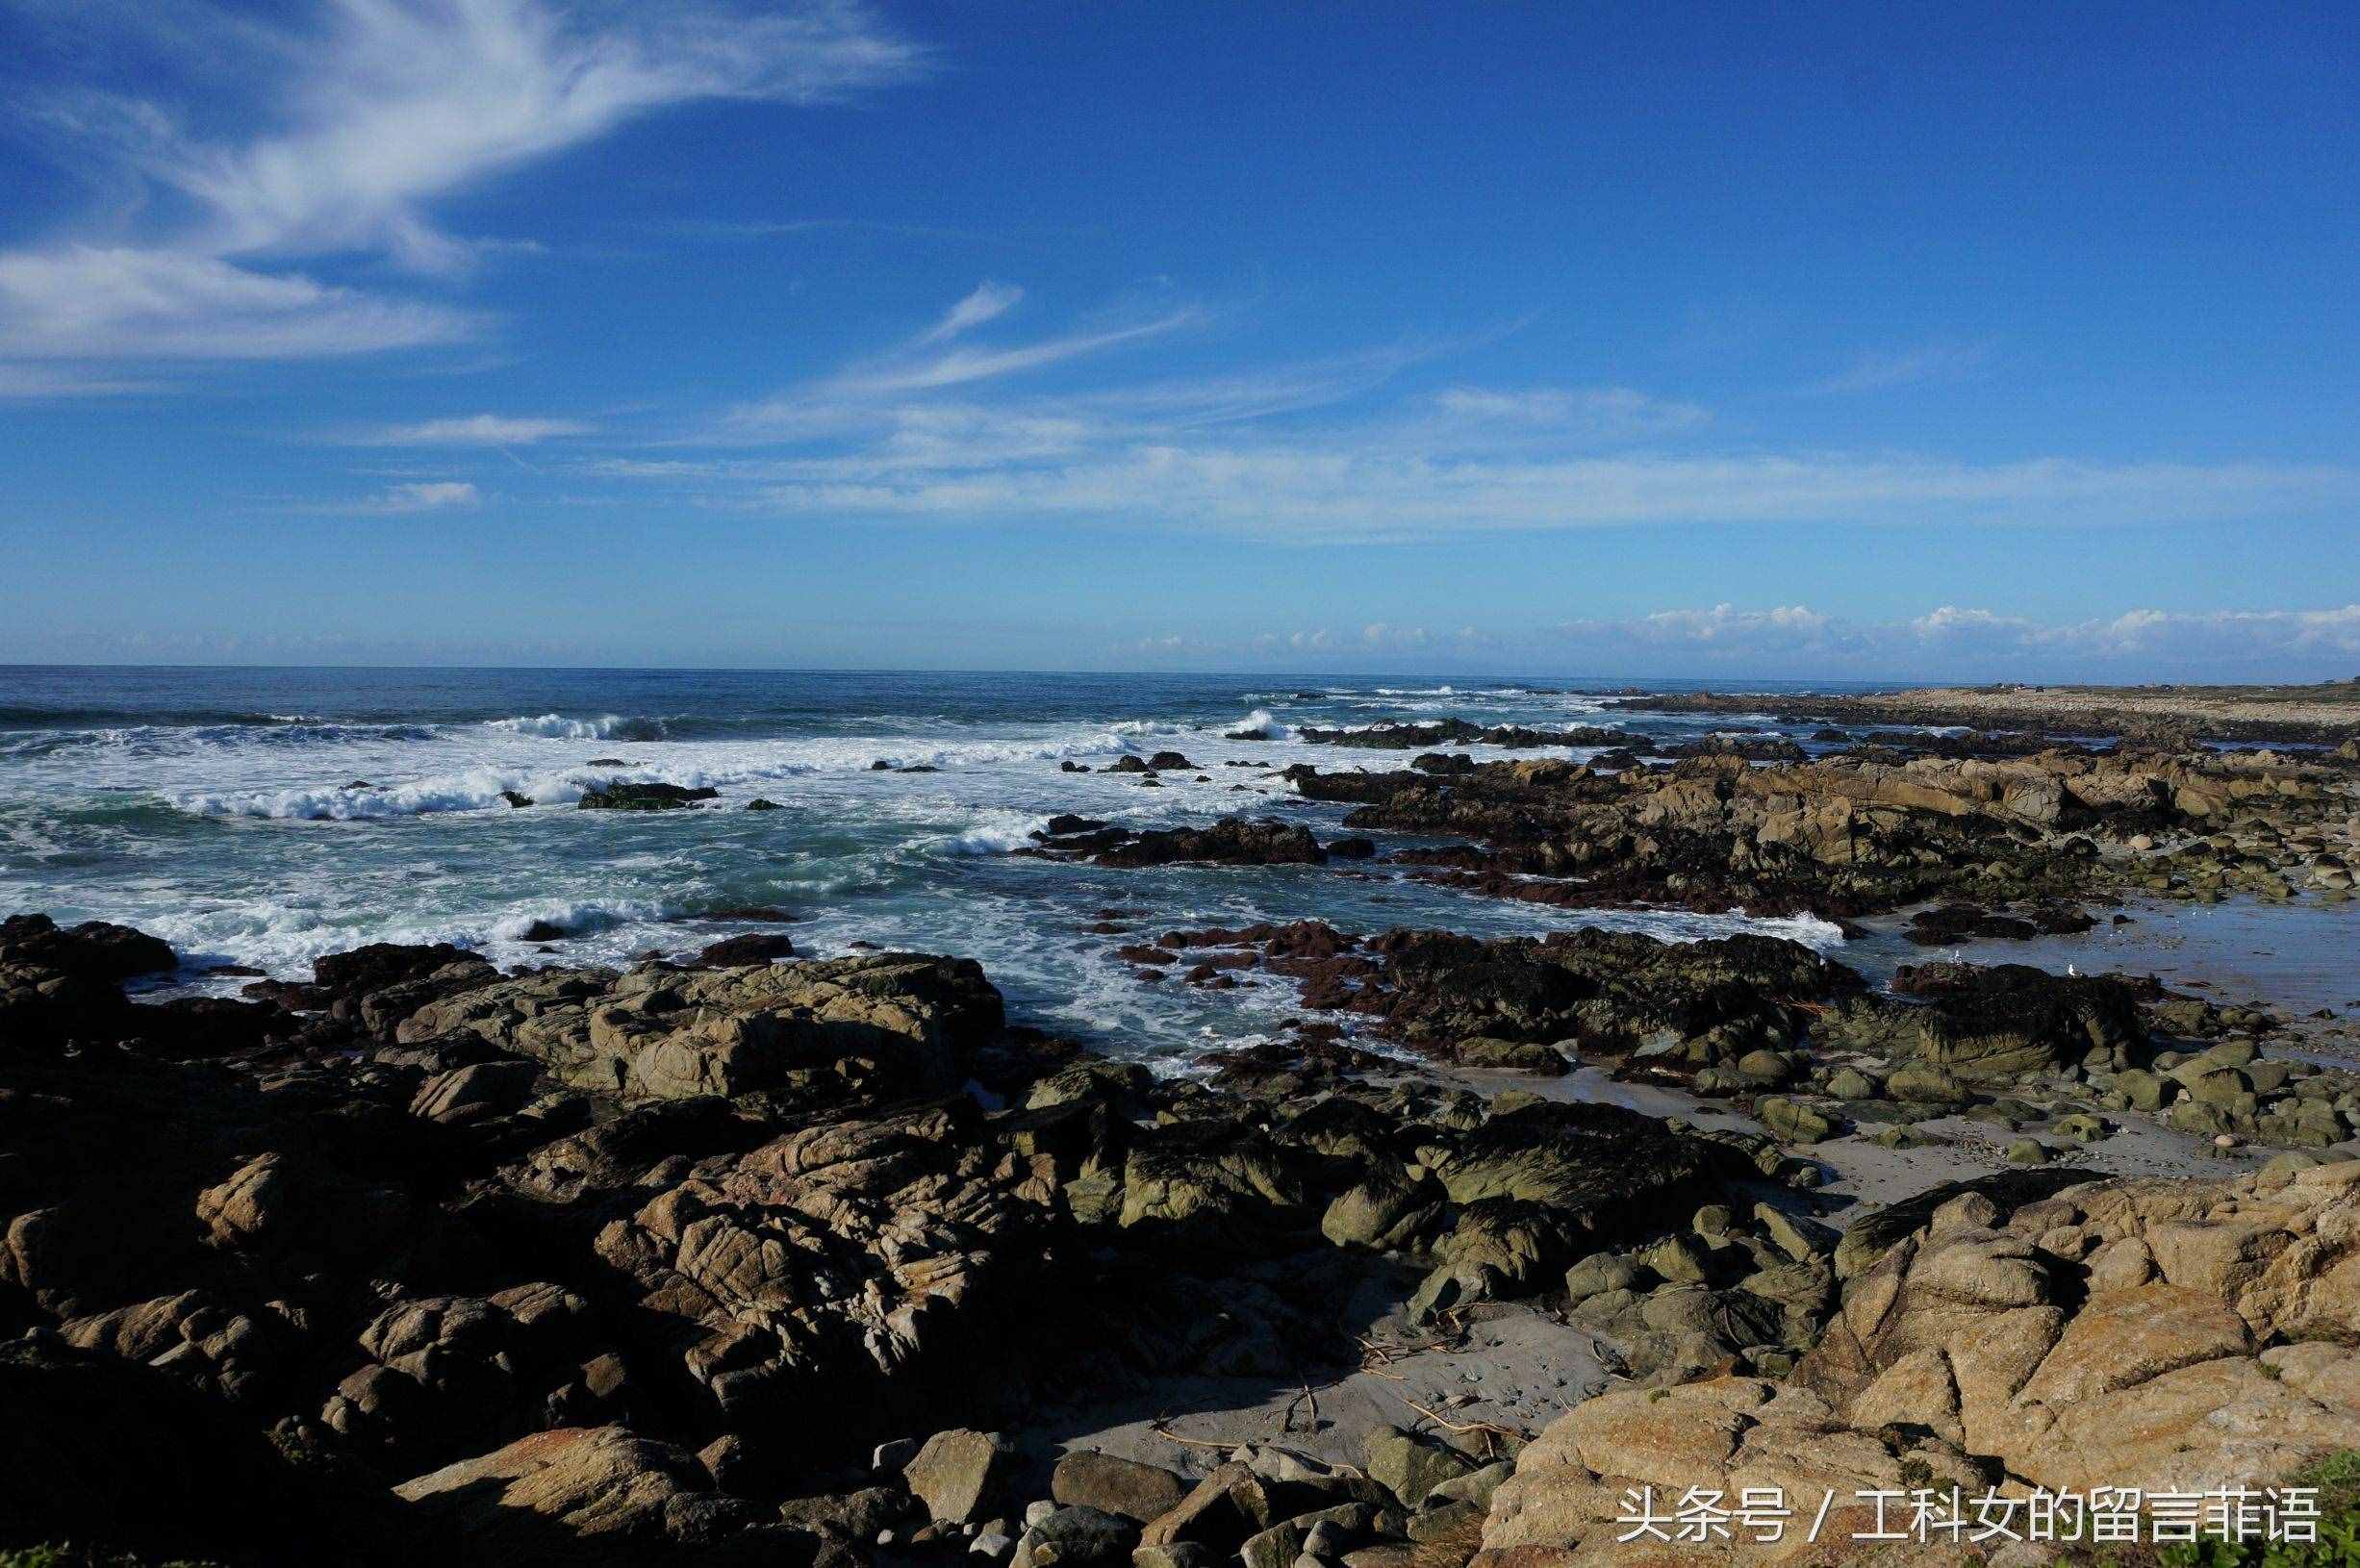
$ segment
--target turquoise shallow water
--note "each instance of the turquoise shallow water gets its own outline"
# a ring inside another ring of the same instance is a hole
[[[1507,680],[1415,683],[1376,679],[653,671],[0,669],[0,908],[130,922],[168,938],[194,970],[225,963],[300,974],[317,954],[374,940],[457,940],[503,963],[551,960],[522,935],[537,921],[564,927],[566,959],[613,963],[647,948],[687,949],[727,932],[696,917],[733,905],[784,905],[803,918],[791,931],[804,951],[833,952],[857,940],[980,958],[1020,1018],[1149,1058],[1182,1058],[1212,1041],[1260,1038],[1291,1012],[1291,994],[1266,982],[1221,994],[1142,985],[1087,925],[1118,907],[1140,928],[1316,917],[1355,930],[1431,924],[1488,934],[1610,923],[1683,938],[1757,928],[1839,947],[1824,922],[1649,913],[1586,915],[1450,894],[1368,867],[1104,871],[1006,855],[1054,812],[1077,812],[1139,826],[1202,824],[1229,813],[1271,814],[1336,833],[1344,808],[1303,801],[1271,773],[1291,762],[1392,768],[1403,756],[1307,746],[1290,735],[1298,727],[1443,718],[1558,726],[1609,721],[1663,737],[1778,727],[1770,721],[1599,713],[1605,685]],[[612,777],[717,787],[721,808],[640,816],[573,810],[584,785]],[[1124,776],[1061,769],[1179,749],[1205,771],[1144,790]],[[1266,726],[1271,741],[1228,741],[1226,731]],[[737,808],[759,794],[783,809],[751,814]],[[187,973],[172,983],[227,989]],[[511,810],[503,790],[540,802]]]

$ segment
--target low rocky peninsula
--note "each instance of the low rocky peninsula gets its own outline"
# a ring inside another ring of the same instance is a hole
[[[2323,1486],[2332,1510],[2360,1443],[2360,1080],[2349,1021],[2193,986],[1992,960],[1988,945],[2086,932],[2165,909],[2344,901],[2360,856],[2360,743],[2314,732],[2224,749],[2188,733],[1836,733],[1811,749],[1729,736],[1645,754],[1618,728],[1573,740],[1407,727],[1373,768],[1290,767],[1270,787],[1350,808],[1342,837],[1248,814],[1178,830],[1060,816],[1017,853],[1108,870],[1279,864],[1347,878],[1381,864],[1473,896],[1573,908],[1807,911],[1895,935],[1916,956],[1881,974],[1768,934],[1680,942],[1607,928],[1506,937],[1304,922],[1180,927],[1113,907],[1091,928],[1144,987],[1266,985],[1293,999],[1276,1043],[1212,1051],[1164,1076],[1023,1023],[966,957],[867,949],[799,955],[782,910],[735,910],[736,935],[624,965],[499,968],[460,946],[375,944],[221,995],[151,990],[182,956],[130,925],[13,916],[0,941],[0,1546],[71,1543],[55,1562],[925,1565],[1021,1568],[1547,1568],[1706,1562],[2035,1563],[2081,1550],[2017,1531],[1882,1534],[1889,1501]],[[1782,1534],[1674,1515],[1702,1496],[1778,1498],[1804,1516]],[[1181,788],[1235,778],[1170,751],[1128,771]],[[1450,745],[1607,747],[1593,759],[1475,760]],[[708,792],[580,800],[633,811],[733,805]],[[1828,726],[1935,722],[1830,706]]]

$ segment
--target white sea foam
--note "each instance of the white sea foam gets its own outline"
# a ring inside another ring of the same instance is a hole
[[[1277,689],[1235,704],[1232,693],[1179,714],[969,722],[928,711],[835,717],[821,733],[711,716],[624,751],[625,726],[663,697],[615,696],[615,707],[448,722],[133,726],[74,746],[0,741],[0,907],[50,908],[62,917],[127,920],[158,932],[196,964],[237,962],[299,976],[316,957],[371,941],[457,941],[506,966],[552,961],[522,934],[539,921],[563,928],[561,962],[620,966],[643,950],[687,951],[713,939],[696,911],[774,902],[798,912],[797,948],[830,954],[858,942],[976,956],[1027,1022],[1089,1034],[1171,1071],[1213,1047],[1275,1039],[1299,1003],[1290,982],[1252,974],[1233,992],[1143,986],[1108,943],[1077,940],[1072,911],[1137,901],[1174,926],[1321,917],[1357,931],[1403,923],[1501,935],[1600,923],[1682,941],[1754,929],[1832,948],[1841,933],[1827,922],[1670,912],[1567,912],[1407,882],[1280,873],[1109,871],[1007,857],[1055,812],[1078,812],[1140,829],[1203,824],[1231,812],[1273,812],[1333,832],[1346,808],[1305,800],[1269,773],[1290,763],[1391,768],[1302,742],[1297,725],[1460,713],[1481,722],[1530,721],[1594,701],[1527,693],[1357,687],[1312,702]],[[648,817],[574,812],[583,788],[608,778],[719,788],[721,808]],[[1106,763],[1169,747],[1213,762],[1249,756],[1261,766],[1146,790]],[[785,812],[749,816],[734,808],[759,793],[786,804]],[[1226,743],[1230,731],[1267,727],[1268,743]],[[533,797],[536,809],[511,811],[502,791]],[[599,754],[627,758],[628,766],[587,767]]]
[[[1031,833],[1046,828],[1049,819],[1047,815],[1027,815],[1014,812],[998,811],[985,814],[985,818],[967,829],[933,841],[934,845],[945,852],[959,855],[980,855],[999,854],[1031,845]]]
[[[595,719],[573,719],[552,713],[536,716],[522,716],[486,721],[486,727],[519,735],[566,740],[593,740],[615,739],[633,741],[662,740],[668,732],[665,721],[655,718],[607,715]]]
[[[534,925],[546,923],[571,938],[608,930],[626,923],[661,922],[671,919],[671,913],[663,904],[645,900],[603,901],[554,899],[540,899],[516,907],[493,921],[482,934],[493,941],[523,942],[532,940],[525,935]]]

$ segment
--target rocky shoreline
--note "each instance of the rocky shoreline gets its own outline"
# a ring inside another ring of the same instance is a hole
[[[1797,944],[1756,936],[1685,945],[1603,933],[1489,943],[1434,931],[1360,938],[1321,926],[1170,933],[1141,947],[1222,975],[1249,964],[1303,988],[1291,1045],[1210,1055],[1198,1075],[1165,1078],[1006,1022],[998,991],[972,961],[901,953],[500,972],[462,948],[377,947],[320,959],[310,983],[148,1004],[122,990],[175,955],[138,931],[18,917],[0,928],[1,1348],[4,1535],[216,1561],[866,1562],[1389,1568],[1634,1561],[1609,1528],[1619,1490],[1720,1476],[1881,1486],[1923,1474],[1986,1485],[2271,1481],[2360,1438],[2360,1356],[2337,1328],[2360,1320],[2360,1081],[2270,1050],[2285,1021],[2127,982],[1933,963],[1889,994]],[[2028,1163],[1862,1214],[1835,1150],[1937,1146],[1960,1118],[2021,1134]],[[2132,1122],[2245,1175],[2109,1180],[2103,1152]],[[1673,1117],[1562,1096],[1573,1068],[1731,1113]],[[1207,1403],[1261,1411],[1254,1429],[1193,1437]],[[1483,1385],[1443,1394],[1437,1364]],[[1071,1412],[1155,1410],[1112,1425]]]
[[[1688,693],[1625,695],[1607,704],[1610,710],[1643,708],[1655,712],[1752,715],[1769,712],[1795,721],[1844,724],[1955,726],[2062,737],[2106,736],[2336,746],[2360,737],[2360,680],[2293,686],[2026,687],[1934,688],[1856,695]]]
[[[1104,907],[1083,932],[1144,985],[1258,989],[1293,1001],[1271,1039],[1155,1073],[1011,1020],[991,975],[967,957],[865,948],[807,956],[771,906],[720,912],[749,930],[615,966],[556,962],[503,971],[465,947],[374,944],[226,995],[147,995],[180,958],[152,934],[24,914],[0,923],[0,1541],[199,1562],[767,1563],[1105,1568],[1507,1568],[1846,1558],[1739,1539],[1657,1550],[1619,1528],[1632,1491],[2272,1486],[2360,1442],[2360,1075],[2350,1024],[2130,976],[1963,961],[1946,948],[2094,930],[2161,904],[2348,900],[2360,850],[2360,753],[2215,750],[2180,735],[2059,744],[2029,734],[1646,737],[1451,721],[1306,734],[1311,744],[1416,755],[1349,771],[1159,752],[1108,768],[1139,785],[1213,785],[1218,771],[1344,809],[1340,836],[1274,816],[1146,830],[1067,812],[1013,853],[1114,873],[1269,866],[1576,908],[1801,913],[1887,923],[1917,955],[1880,976],[1765,934],[1684,942],[1589,927],[1527,938],[1291,922],[1159,926],[1146,908]],[[579,808],[660,812],[720,803],[714,789],[612,784]],[[1475,760],[1453,746],[1606,747],[1590,759]],[[1878,1561],[1960,1561],[1956,1542]]]

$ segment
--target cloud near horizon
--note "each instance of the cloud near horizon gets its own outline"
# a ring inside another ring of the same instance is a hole
[[[2050,678],[2105,670],[2128,661],[2219,669],[2299,662],[2322,673],[2360,672],[2360,603],[2310,610],[2282,609],[2189,613],[2138,608],[2110,618],[2053,623],[1948,604],[1908,620],[1863,622],[1798,604],[1746,610],[1723,603],[1627,618],[1576,620],[1546,626],[1436,629],[1378,621],[1355,628],[1313,628],[1263,633],[1230,642],[1184,634],[1158,634],[1127,645],[1127,651],[1161,664],[1249,658],[1278,670],[1304,658],[1325,668],[1354,669],[1354,660],[1425,658],[1436,669],[1480,669],[1492,673],[1586,669],[1598,673],[1662,674],[1721,670],[1741,675],[1880,673],[1916,670],[2020,673]]]

